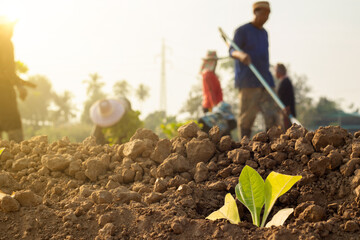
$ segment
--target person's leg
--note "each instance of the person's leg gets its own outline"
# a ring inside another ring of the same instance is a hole
[[[265,121],[266,131],[270,129],[272,126],[276,126],[280,125],[279,122],[279,108],[268,92],[267,93],[266,89],[262,89],[261,99],[259,104],[260,110],[263,115]]]
[[[238,127],[238,133],[239,139],[241,139],[245,136],[251,137],[251,129],[253,125],[254,121],[259,110],[257,103],[260,95],[259,93],[260,93],[258,88],[243,88],[239,90],[239,100],[240,98],[239,110],[238,123],[237,121]]]
[[[90,134],[96,138],[96,143],[100,145],[103,145],[107,143],[104,135],[102,131],[102,128],[99,126],[96,125],[93,127],[92,134]]]
[[[23,137],[23,132],[22,128],[18,129],[10,130],[7,132],[8,134],[9,141],[14,140],[14,141],[19,143],[20,142],[24,140]]]

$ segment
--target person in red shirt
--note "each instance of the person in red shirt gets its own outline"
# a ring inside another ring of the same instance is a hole
[[[201,67],[202,80],[203,88],[203,97],[202,106],[204,113],[211,112],[212,108],[222,101],[223,101],[223,96],[221,86],[218,77],[215,73],[215,71],[217,64],[218,57],[217,56],[216,51],[208,51],[207,56],[203,59],[203,63]]]

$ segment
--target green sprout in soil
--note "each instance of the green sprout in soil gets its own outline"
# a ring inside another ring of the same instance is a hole
[[[293,208],[289,208],[283,209],[273,216],[273,219],[265,225],[268,216],[277,199],[286,192],[298,181],[303,177],[301,176],[294,176],[271,172],[266,179],[265,182],[261,177],[258,172],[249,166],[245,166],[239,177],[239,182],[235,188],[236,197],[251,213],[253,224],[259,227],[269,227],[273,225],[277,226],[282,225],[293,211]],[[209,215],[206,219],[215,220],[224,218],[237,225],[240,221],[236,202],[229,192],[225,197],[225,203],[223,207]],[[260,226],[260,212],[265,204],[262,220]]]
[[[5,148],[0,148],[0,157],[1,155]]]

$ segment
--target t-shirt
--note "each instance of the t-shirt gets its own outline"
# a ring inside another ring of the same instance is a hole
[[[203,85],[203,99],[202,106],[207,109],[212,108],[216,105],[223,100],[223,98],[221,86],[218,78],[214,72],[212,71],[206,71],[202,73]]]
[[[296,117],[295,104],[295,98],[294,93],[293,86],[289,78],[287,77],[280,81],[280,83],[278,89],[278,95],[283,104],[287,107],[288,106],[290,106],[290,113],[295,117]]]
[[[256,28],[252,23],[248,23],[238,28],[235,32],[233,41],[241,50],[250,55],[252,64],[253,64],[265,80],[269,85],[270,87],[274,87],[274,81],[269,69],[269,54],[268,49],[269,45],[268,40],[268,34],[264,28],[260,29]],[[235,59],[235,88],[250,88],[263,87],[261,83],[252,72],[249,67],[240,62],[239,60]],[[232,47],[229,48],[230,55],[235,49]]]

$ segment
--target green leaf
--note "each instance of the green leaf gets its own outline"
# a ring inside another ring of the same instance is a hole
[[[265,199],[264,190],[264,182],[259,173],[252,168],[246,165],[243,169],[240,175],[239,180],[239,184],[236,185],[235,189],[236,195],[240,202],[244,204],[247,207],[251,214],[254,225],[259,226],[260,224],[260,213],[262,208],[264,204],[264,197]]]
[[[292,208],[287,208],[280,210],[273,216],[272,220],[267,223],[265,227],[278,226],[282,226],[288,217],[293,213],[294,209]]]
[[[234,224],[238,224],[240,221],[240,219],[237,206],[235,200],[229,192],[225,197],[225,204],[219,210],[215,211],[209,215],[206,219],[213,220],[222,219],[224,218],[230,221],[230,223]]]
[[[294,176],[282,174],[274,172],[271,172],[265,181],[265,208],[263,217],[261,225],[263,227],[270,212],[278,197],[279,197],[285,193],[298,181],[303,177],[301,176]]]
[[[0,148],[0,155],[1,155],[5,148]]]

